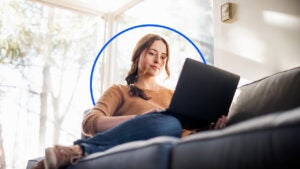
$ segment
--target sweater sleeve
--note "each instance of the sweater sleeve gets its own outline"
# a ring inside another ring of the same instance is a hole
[[[122,102],[123,99],[122,92],[119,87],[120,86],[114,85],[113,85],[104,92],[104,93],[97,102],[95,106],[84,116],[82,123],[82,131],[84,135],[88,136],[92,136],[97,133],[96,132],[96,127],[98,119],[104,116],[113,116],[118,108]]]

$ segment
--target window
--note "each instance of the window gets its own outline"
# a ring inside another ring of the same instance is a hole
[[[0,155],[0,160],[5,158],[6,168],[24,168],[28,159],[35,158],[43,155],[44,148],[57,143],[62,144],[70,144],[80,137],[81,120],[83,111],[92,107],[89,84],[91,69],[95,59],[101,47],[115,34],[131,26],[150,23],[168,26],[181,32],[191,39],[199,48],[209,64],[213,64],[212,0],[192,0],[188,1],[182,0],[135,0],[121,1],[99,0],[90,1],[76,0],[63,2],[59,0],[1,0],[0,5],[0,99],[0,138],[0,152],[3,146],[5,157]],[[166,38],[170,45],[171,51],[170,67],[171,71],[171,78],[162,84],[174,89],[179,75],[180,67],[186,57],[190,57],[202,61],[194,47],[179,35],[173,32],[159,28],[150,27],[133,30],[123,34],[113,41],[105,50],[96,64],[93,84],[94,98],[98,99],[104,90],[113,83],[123,83],[130,65],[131,53],[135,44],[140,37],[147,33],[157,33]],[[161,80],[165,78],[163,74]]]

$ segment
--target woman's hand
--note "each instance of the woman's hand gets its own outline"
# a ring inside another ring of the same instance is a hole
[[[216,123],[212,123],[207,127],[202,128],[195,130],[192,131],[189,135],[204,131],[211,130],[221,129],[225,127],[227,123],[227,121],[228,121],[226,116],[222,115],[217,121]]]
[[[151,110],[150,110],[143,113],[141,114],[145,114],[157,112],[164,111],[166,109],[156,108]]]
[[[228,120],[226,116],[222,115],[217,121],[216,123],[212,123],[210,126],[210,129],[221,129],[225,127],[227,123]]]

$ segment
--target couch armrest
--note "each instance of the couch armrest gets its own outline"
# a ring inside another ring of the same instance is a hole
[[[151,139],[142,141],[136,141],[123,144],[112,148],[106,151],[92,154],[82,159],[75,165],[69,167],[68,169],[97,169],[95,168],[104,169],[165,169],[169,168],[170,160],[170,153],[172,146],[176,143],[178,139],[173,137],[168,137],[162,136]]]
[[[44,159],[44,157],[40,157],[36,158],[28,160],[26,169],[31,169],[40,161]]]
[[[251,118],[276,112],[280,111],[289,110],[300,106],[300,66],[295,68],[291,69],[274,74],[251,83],[240,87],[236,92],[228,114],[228,125],[236,124],[237,123]]]

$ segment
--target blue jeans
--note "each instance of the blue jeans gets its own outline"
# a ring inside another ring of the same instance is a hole
[[[103,132],[98,133],[92,137],[87,139],[83,139],[75,141],[74,144],[81,146],[83,149],[84,153],[88,154],[92,154],[92,153],[104,151],[114,146],[133,141],[145,140],[159,136],[167,136],[180,137],[182,133],[182,127],[178,119],[170,115],[154,112],[155,113],[150,113],[138,116],[134,118],[124,122],[117,126],[113,128]]]

